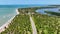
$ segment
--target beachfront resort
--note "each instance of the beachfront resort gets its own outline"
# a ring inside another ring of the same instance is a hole
[[[52,8],[57,8],[57,7],[30,7],[30,8],[19,8],[16,10],[17,11],[17,15],[12,19],[12,21],[10,21],[10,23],[8,25],[4,26],[4,28],[0,29],[1,31],[0,34],[60,34],[60,17],[59,16],[53,15],[51,16],[51,15],[49,15],[48,13],[42,14],[38,12],[36,10],[38,10],[38,9],[46,9],[46,10],[43,11],[48,11],[47,9],[50,9],[51,8],[52,9]],[[46,9],[46,8],[48,8]],[[55,13],[54,13],[55,14]]]

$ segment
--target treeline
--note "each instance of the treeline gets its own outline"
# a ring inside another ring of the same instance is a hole
[[[53,15],[60,16],[60,12],[56,12],[50,11],[45,11],[45,13]]]

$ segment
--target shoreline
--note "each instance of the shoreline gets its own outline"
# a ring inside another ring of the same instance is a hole
[[[0,27],[0,33],[4,31],[5,31],[5,27],[8,28],[8,26],[15,17],[14,15],[13,17]],[[17,16],[19,14],[18,9],[16,9]]]

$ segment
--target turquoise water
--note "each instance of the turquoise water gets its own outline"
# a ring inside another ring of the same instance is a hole
[[[16,8],[0,8],[0,26],[2,26],[4,24],[14,16],[17,15],[16,10]]]

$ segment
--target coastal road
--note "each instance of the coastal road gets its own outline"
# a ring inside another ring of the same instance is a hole
[[[37,30],[36,29],[35,24],[31,16],[30,15],[31,26],[32,26],[33,34],[37,34]]]

